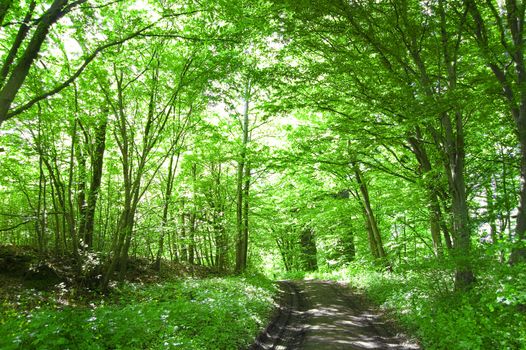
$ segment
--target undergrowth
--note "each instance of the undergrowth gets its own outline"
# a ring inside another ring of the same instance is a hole
[[[188,279],[160,284],[145,285],[128,283],[117,288],[108,298],[84,307],[40,305],[29,311],[20,311],[21,307],[4,301],[0,320],[0,349],[169,349],[173,348],[188,349],[237,349],[247,345],[253,340],[257,332],[266,322],[273,305],[274,286],[270,281],[260,276],[197,279]]]

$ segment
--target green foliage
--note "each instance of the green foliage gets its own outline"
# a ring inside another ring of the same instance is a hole
[[[25,314],[15,314],[7,308],[2,317],[2,326],[0,330],[0,349],[58,349],[62,348],[81,349],[157,349],[162,348],[201,349],[237,349],[250,343],[259,329],[266,324],[270,312],[275,291],[273,284],[262,276],[253,275],[244,277],[218,278],[199,280],[195,279],[152,285],[125,284],[112,293],[111,303],[102,301],[89,307],[78,307],[66,306],[61,308],[39,307]]]

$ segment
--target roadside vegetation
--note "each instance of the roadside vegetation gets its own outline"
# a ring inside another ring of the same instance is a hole
[[[265,326],[273,308],[274,285],[263,276],[255,276],[194,279],[190,278],[159,283],[125,283],[115,287],[107,297],[89,294],[68,298],[68,291],[64,284],[57,286],[58,290],[45,292],[30,289],[15,297],[15,301],[3,302],[0,317],[0,349],[216,349],[237,349],[244,348],[251,344],[260,329]]]

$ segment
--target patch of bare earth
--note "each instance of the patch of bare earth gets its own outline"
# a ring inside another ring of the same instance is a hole
[[[353,292],[345,286],[331,281],[306,280],[308,281],[281,282],[282,298],[282,304],[273,321],[257,339],[250,349],[310,349],[314,350],[333,349],[420,349],[420,347],[402,334],[397,333],[392,325],[360,295]]]

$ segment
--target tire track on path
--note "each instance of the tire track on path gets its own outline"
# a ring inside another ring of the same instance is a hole
[[[280,307],[269,325],[260,335],[249,349],[273,349],[280,350],[291,349],[320,350],[329,349],[333,350],[344,349],[394,349],[399,350],[412,349],[416,350],[421,348],[415,343],[408,341],[404,335],[394,333],[391,328],[383,321],[382,317],[365,303],[363,297],[354,294],[346,287],[331,281],[324,281],[311,280],[307,281],[279,281],[280,288],[282,293]]]

